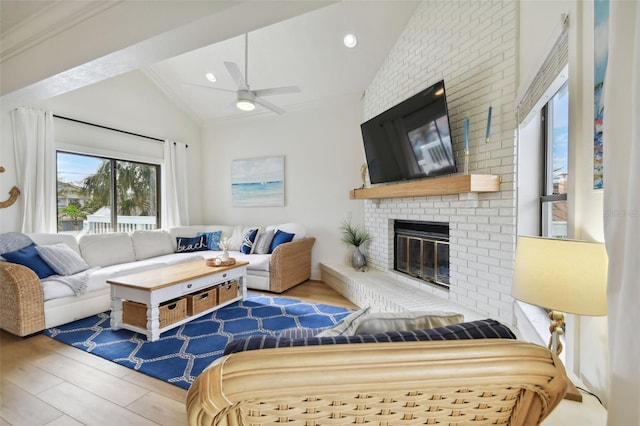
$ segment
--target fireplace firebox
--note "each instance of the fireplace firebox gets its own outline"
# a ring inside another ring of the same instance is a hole
[[[450,284],[449,265],[449,223],[416,221],[395,220],[394,225],[394,269],[399,272],[424,281],[448,288]]]

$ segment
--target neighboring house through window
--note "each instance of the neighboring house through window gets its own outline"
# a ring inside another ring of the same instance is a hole
[[[157,229],[160,223],[160,165],[150,164],[67,152],[57,151],[57,162],[58,232],[87,233],[128,232],[138,229]]]

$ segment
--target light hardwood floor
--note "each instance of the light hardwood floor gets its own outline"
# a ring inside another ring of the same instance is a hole
[[[19,338],[1,330],[0,335],[0,365],[1,385],[0,426],[10,425],[15,426],[110,425],[124,426],[137,425],[161,425],[180,426],[186,424],[185,405],[186,391],[178,387],[145,375],[64,344],[43,335]],[[357,309],[352,303],[320,281],[307,281],[282,294],[284,296]]]

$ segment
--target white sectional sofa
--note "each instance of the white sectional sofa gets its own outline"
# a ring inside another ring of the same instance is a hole
[[[258,228],[248,226],[208,225],[175,227],[167,230],[137,231],[130,233],[93,234],[81,236],[78,240],[73,236],[66,234],[31,234],[27,236],[38,246],[50,246],[62,242],[80,255],[90,268],[77,274],[86,274],[86,290],[77,295],[66,277],[51,276],[40,280],[35,272],[25,266],[4,261],[0,262],[0,328],[17,335],[23,336],[105,311],[110,308],[110,288],[106,281],[111,278],[180,263],[216,257],[223,252],[207,250],[190,252],[177,252],[177,237],[186,238],[196,237],[200,233],[220,231],[222,238],[229,238],[231,242],[230,257],[250,262],[247,268],[247,287],[254,289],[280,293],[310,278],[311,272],[311,250],[316,238],[306,236],[306,229],[300,224],[289,223],[260,228],[261,231],[280,230],[294,235],[293,241],[278,245],[270,254],[244,254],[239,250],[248,229]]]

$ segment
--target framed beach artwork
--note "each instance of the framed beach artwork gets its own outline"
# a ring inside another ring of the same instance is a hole
[[[603,143],[604,98],[604,83],[608,59],[609,7],[609,0],[596,0],[594,3],[594,143],[593,186],[594,189],[603,189],[604,184]]]
[[[232,202],[232,207],[275,207],[284,206],[284,156],[272,156],[256,158],[233,160],[231,166]]]

